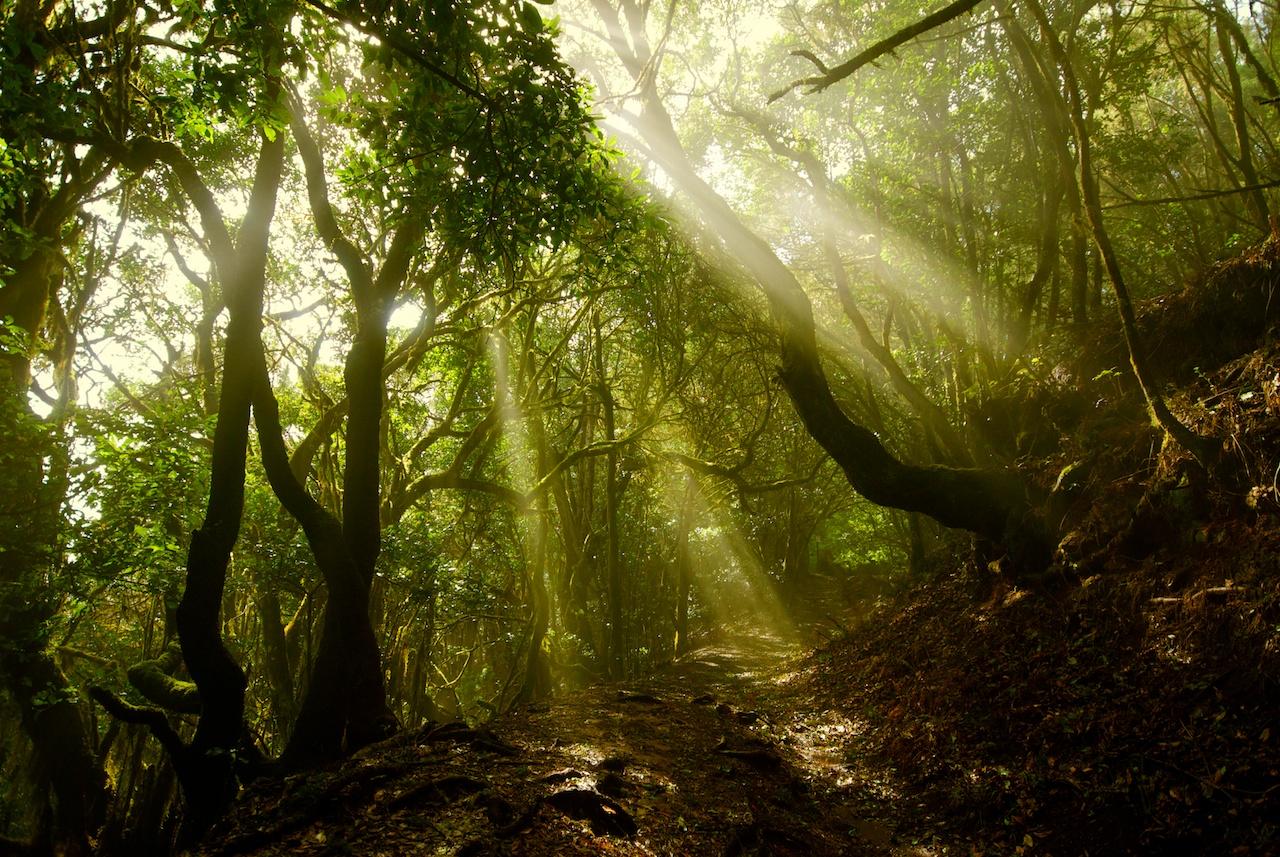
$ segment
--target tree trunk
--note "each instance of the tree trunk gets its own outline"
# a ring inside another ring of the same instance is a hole
[[[287,649],[284,625],[281,620],[281,608],[279,598],[269,582],[259,581],[255,601],[261,622],[264,656],[266,671],[270,681],[273,712],[278,740],[287,739],[293,723],[295,694],[293,676]]]
[[[696,204],[711,228],[761,285],[780,328],[781,379],[807,431],[840,466],[854,490],[878,505],[926,514],[944,525],[968,530],[1005,545],[1016,567],[1041,568],[1048,562],[1050,549],[1042,524],[1033,514],[1026,483],[1013,472],[905,464],[894,457],[874,433],[850,419],[839,406],[830,388],[819,355],[812,306],[797,279],[765,242],[747,228],[722,198],[694,172],[656,93],[648,92],[643,123],[652,154]]]
[[[381,268],[376,275],[362,252],[343,234],[329,200],[322,157],[297,104],[291,104],[291,124],[304,167],[309,202],[317,232],[345,269],[356,308],[356,331],[344,368],[347,410],[341,522],[308,495],[284,451],[277,406],[263,367],[254,412],[265,417],[259,424],[265,466],[270,448],[269,481],[282,504],[301,524],[330,593],[319,648],[295,731],[281,760],[290,766],[304,766],[333,758],[389,736],[399,725],[388,703],[380,649],[370,613],[370,597],[381,544],[381,432],[389,309],[403,283],[420,243],[423,225],[408,218],[393,233]]]
[[[1035,16],[1041,31],[1066,85],[1068,114],[1076,140],[1079,185],[1084,209],[1092,236],[1103,265],[1114,291],[1132,369],[1145,398],[1154,421],[1171,438],[1186,450],[1203,466],[1208,467],[1213,457],[1210,443],[1187,428],[1169,409],[1149,364],[1144,346],[1140,339],[1134,310],[1113,245],[1105,227],[1096,174],[1093,166],[1089,132],[1085,124],[1082,99],[1072,64],[1038,0],[1028,0],[1027,5]]]
[[[677,657],[686,653],[689,649],[689,605],[693,572],[689,541],[690,531],[694,521],[693,504],[697,490],[696,478],[690,473],[686,473],[680,508],[677,514],[677,527],[675,551],[675,560],[677,571],[677,586],[675,626],[675,650]]]
[[[204,522],[193,534],[188,551],[186,585],[177,609],[176,623],[185,663],[201,695],[202,712],[189,747],[174,762],[188,807],[186,841],[199,836],[226,811],[237,791],[234,761],[244,733],[245,674],[224,645],[221,634],[220,610],[231,553],[239,536],[243,507],[250,410],[255,380],[255,356],[261,352],[261,331],[268,235],[283,167],[284,137],[263,142],[249,205],[232,259],[221,259],[224,291],[228,296],[229,317],[224,348],[223,375],[213,442],[210,491]]]
[[[578,518],[578,508],[571,499],[566,481],[565,473],[562,469],[554,475],[550,488],[560,525],[561,540],[564,550],[564,565],[556,586],[557,598],[561,620],[565,628],[578,639],[580,646],[590,647],[592,659],[599,658],[599,650],[596,646],[590,622],[586,615],[586,598],[585,577],[587,562],[584,546],[586,537],[585,530]]]
[[[1254,165],[1252,146],[1248,129],[1248,116],[1228,27],[1219,16],[1214,27],[1225,72],[1230,85],[1231,95],[1230,107],[1239,155],[1238,161],[1245,185],[1255,188],[1245,194],[1246,202],[1254,216],[1256,225],[1264,233],[1269,230],[1269,209],[1262,190],[1257,187],[1261,182]]]
[[[338,758],[345,752],[386,736],[393,728],[394,719],[379,721],[372,712],[386,706],[379,650],[368,612],[369,587],[362,579],[345,540],[341,523],[314,499],[293,476],[282,438],[278,406],[271,390],[259,340],[257,344],[257,378],[254,409],[263,464],[275,494],[302,527],[328,590],[320,641],[294,731],[280,759],[286,769],[301,769]]]
[[[624,619],[618,512],[621,491],[618,477],[619,457],[617,447],[611,447],[606,455],[605,514],[606,536],[606,557],[605,574],[608,597],[609,630],[608,639],[608,661],[610,678],[621,679],[625,672],[624,656],[625,646]],[[605,372],[601,321],[598,313],[595,320],[596,348],[594,356],[596,379],[603,412],[605,440],[610,443],[616,442],[615,402]]]
[[[524,678],[515,699],[515,703],[525,703],[544,698],[551,693],[551,677],[549,661],[543,648],[549,624],[549,597],[545,580],[547,525],[545,509],[537,508],[529,513],[534,518],[529,527],[534,531],[529,553],[530,597],[532,614],[528,639]]]
[[[90,692],[116,718],[147,725],[170,757],[188,806],[181,838],[186,844],[195,841],[226,811],[237,792],[237,760],[252,758],[257,749],[247,743],[244,719],[246,676],[222,641],[221,611],[228,565],[239,534],[243,510],[249,421],[257,364],[262,351],[261,332],[269,234],[283,169],[284,138],[277,135],[261,144],[248,204],[234,244],[214,197],[193,164],[176,146],[145,139],[134,149],[122,149],[120,157],[146,166],[159,159],[168,164],[200,215],[229,309],[224,351],[223,370],[210,466],[210,490],[203,523],[192,535],[187,556],[185,587],[176,611],[175,623],[185,663],[201,699],[201,713],[191,743],[185,743],[159,710],[137,708],[98,688]]]
[[[56,425],[45,425],[30,411],[27,393],[31,378],[31,357],[58,280],[58,231],[71,212],[71,208],[51,206],[48,228],[54,228],[24,259],[0,259],[0,270],[13,269],[0,284],[0,435],[5,440],[0,449],[0,678],[16,704],[24,730],[32,743],[39,774],[48,784],[53,800],[53,846],[68,855],[88,854],[88,836],[102,824],[108,794],[106,777],[95,755],[77,695],[46,648],[47,624],[56,610],[47,581],[58,559],[55,547],[66,486],[65,478],[45,471],[43,459],[47,452],[53,460],[65,457],[55,448],[66,441],[55,434]]]
[[[1039,200],[1039,237],[1036,268],[1021,297],[1009,347],[1010,357],[1021,356],[1031,338],[1032,320],[1046,285],[1051,285],[1057,273],[1059,257],[1059,225],[1061,206],[1065,191],[1065,185],[1058,162],[1054,160],[1043,168],[1054,177],[1047,185]],[[1051,329],[1051,323],[1046,325],[1046,330]]]

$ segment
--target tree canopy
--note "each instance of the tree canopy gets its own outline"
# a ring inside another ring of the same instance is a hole
[[[0,831],[70,854],[99,848],[153,854],[200,840],[251,780],[317,768],[428,720],[476,720],[601,680],[631,678],[687,652],[697,634],[731,621],[786,626],[794,603],[925,575],[927,551],[960,533],[996,573],[1021,582],[1088,563],[1070,548],[1068,437],[1084,411],[1121,401],[1189,478],[1236,485],[1230,438],[1215,435],[1167,385],[1210,364],[1161,337],[1142,308],[1178,291],[1194,273],[1274,234],[1280,118],[1271,4],[965,0],[939,5],[809,2],[274,0],[0,0],[0,732],[7,746],[0,790]],[[1111,385],[1112,401],[1083,402],[1081,383]]]

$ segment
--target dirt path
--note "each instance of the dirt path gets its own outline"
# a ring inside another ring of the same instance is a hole
[[[336,769],[260,786],[248,795],[232,824],[206,853],[286,854],[741,855],[927,854],[896,843],[882,820],[891,813],[891,801],[846,758],[856,725],[828,712],[809,711],[790,686],[802,665],[800,645],[771,635],[727,634],[643,680],[598,687],[508,714],[481,730],[454,724],[426,727],[367,750]]]

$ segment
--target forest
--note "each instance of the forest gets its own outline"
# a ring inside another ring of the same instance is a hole
[[[1267,0],[465,0],[0,0],[0,855],[554,854],[795,855],[1280,854],[1280,342],[1272,330],[1280,299],[1280,7]]]

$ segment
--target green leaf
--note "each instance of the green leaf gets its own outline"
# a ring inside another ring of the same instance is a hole
[[[535,6],[531,2],[526,2],[522,4],[521,13],[521,25],[525,32],[534,35],[540,33],[543,28],[543,21],[541,15]]]
[[[348,96],[344,87],[339,85],[329,89],[325,90],[320,94],[320,99],[326,106],[337,106],[342,104],[346,101]]]

